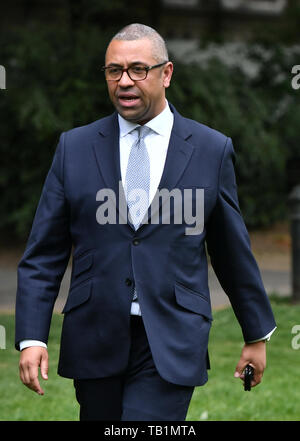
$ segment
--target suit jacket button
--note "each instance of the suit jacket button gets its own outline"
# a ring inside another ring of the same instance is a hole
[[[132,280],[130,278],[126,278],[125,283],[127,286],[131,286],[132,284]]]
[[[135,246],[139,245],[140,241],[139,239],[135,238],[134,238],[132,242],[134,246],[135,244]]]

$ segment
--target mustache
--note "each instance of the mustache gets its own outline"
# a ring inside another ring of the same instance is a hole
[[[121,98],[130,99],[139,98],[140,95],[134,91],[118,91],[116,92],[116,96],[117,98]]]

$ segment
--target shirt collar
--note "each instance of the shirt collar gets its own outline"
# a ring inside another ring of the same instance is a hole
[[[167,136],[170,132],[172,128],[173,122],[174,117],[171,111],[167,101],[166,100],[166,105],[164,109],[161,113],[151,120],[144,125],[150,128],[155,132],[163,136]],[[125,119],[118,113],[118,118],[120,130],[120,137],[124,137],[131,132],[140,125],[131,122]]]

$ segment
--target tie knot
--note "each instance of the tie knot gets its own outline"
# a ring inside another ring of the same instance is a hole
[[[140,126],[136,129],[138,133],[138,137],[139,139],[143,139],[148,135],[149,135],[152,130],[152,129],[146,126]]]

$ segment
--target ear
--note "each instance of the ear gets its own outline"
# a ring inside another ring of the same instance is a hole
[[[173,71],[173,64],[172,62],[168,62],[165,66],[163,72],[163,85],[166,89],[167,88],[171,85],[170,84]]]

